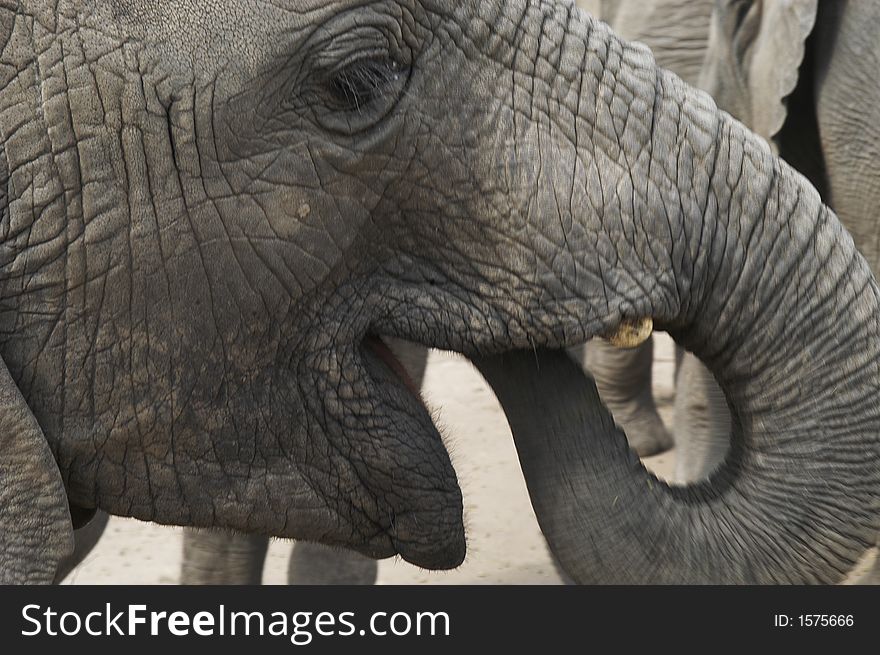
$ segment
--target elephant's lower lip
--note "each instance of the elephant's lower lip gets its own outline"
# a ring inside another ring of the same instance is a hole
[[[391,554],[383,550],[387,546],[406,561],[416,566],[431,570],[447,570],[461,565],[466,553],[466,543],[463,523],[460,491],[454,479],[442,478],[429,491],[434,495],[445,486],[447,491],[440,496],[432,495],[429,503],[406,504],[395,507],[393,517],[385,535],[389,542],[381,544],[382,551],[366,553],[374,557],[387,557]],[[383,339],[375,335],[366,335],[362,344],[368,360],[372,360],[373,366],[381,366],[384,371],[373,368],[371,375],[373,383],[383,388],[383,392],[406,402],[406,394],[419,405],[430,422],[430,413],[421,396],[419,388],[402,363]],[[433,441],[442,439],[434,424],[432,430],[408,435],[407,443],[410,447],[422,438]],[[405,389],[403,398],[394,391],[395,387]],[[419,485],[424,484],[423,474],[419,475]],[[415,493],[426,493],[422,488]],[[408,411],[417,411],[413,405]]]
[[[415,566],[429,570],[450,570],[459,567],[464,561],[466,553],[466,541],[462,532],[443,548],[435,547],[426,547],[406,546],[396,543],[395,548],[404,560]]]
[[[370,349],[403,383],[407,390],[411,392],[417,399],[421,399],[420,390],[408,373],[403,365],[384,341],[379,337],[372,335],[367,335],[364,339],[364,345]]]
[[[398,537],[385,536],[378,542],[356,549],[366,556],[376,559],[384,559],[398,556],[412,565],[428,570],[449,570],[459,567],[465,559],[467,548],[463,526],[449,530],[437,535],[438,539],[430,540],[409,542]]]

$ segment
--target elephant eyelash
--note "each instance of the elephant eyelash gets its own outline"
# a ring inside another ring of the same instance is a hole
[[[330,81],[330,90],[336,105],[345,110],[359,112],[377,100],[391,94],[393,88],[403,80],[405,72],[403,66],[391,59],[370,58],[361,60],[347,66],[333,75]]]

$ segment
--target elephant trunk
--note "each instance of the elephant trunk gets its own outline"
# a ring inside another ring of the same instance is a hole
[[[603,27],[580,18],[590,26],[583,75],[597,80],[594,96],[578,99],[577,171],[586,170],[571,197],[589,200],[561,221],[558,205],[546,205],[535,248],[540,256],[555,243],[550,280],[527,302],[535,325],[534,350],[473,358],[493,387],[508,415],[538,519],[563,567],[580,582],[728,583],[833,582],[843,577],[880,531],[880,296],[869,268],[838,221],[807,181],[771,154],[767,145],[715,107],[710,98],[656,67],[645,50],[622,44]],[[612,335],[620,324],[648,318],[701,358],[718,379],[732,409],[732,447],[724,465],[705,482],[674,488],[650,474],[630,450],[593,387],[564,355],[540,349],[573,345],[573,335]],[[541,328],[555,320],[559,328],[550,339]],[[585,132],[590,135],[589,149],[579,142]],[[642,103],[649,88],[654,103]]]
[[[725,462],[708,480],[685,487],[670,486],[646,470],[600,401],[594,383],[561,351],[524,351],[473,359],[496,392],[510,423],[535,510],[554,553],[568,573],[581,583],[833,583],[843,578],[880,532],[880,451],[878,291],[866,264],[829,210],[812,203],[801,203],[809,209],[762,221],[751,245],[771,270],[776,259],[767,246],[802,253],[786,272],[740,270],[720,316],[706,309],[688,324],[669,326],[676,339],[694,348],[718,378],[730,404],[732,419],[731,449]],[[785,171],[778,179],[803,184],[802,180]]]

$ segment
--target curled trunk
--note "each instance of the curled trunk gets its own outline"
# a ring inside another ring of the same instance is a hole
[[[521,351],[476,361],[497,393],[510,422],[535,512],[552,550],[564,568],[577,582],[585,584],[708,584],[829,583],[841,580],[871,543],[871,535],[876,533],[876,475],[867,470],[878,463],[868,452],[850,444],[836,451],[833,442],[822,445],[809,438],[804,442],[779,440],[775,453],[753,447],[757,435],[736,431],[730,458],[710,480],[687,487],[672,487],[646,470],[599,399],[594,383],[562,351]],[[805,448],[814,450],[813,458],[804,458]]]
[[[807,194],[804,180],[776,165],[773,186],[793,185],[804,195],[784,217],[765,215],[755,220],[739,272],[724,257],[714,275],[728,267],[727,292],[682,323],[668,325],[675,338],[700,354],[716,375],[730,403],[732,418],[731,450],[725,462],[708,480],[685,487],[672,487],[646,470],[599,399],[594,385],[563,352],[527,351],[474,359],[500,399],[512,428],[535,509],[553,551],[570,574],[580,582],[727,583],[830,583],[840,580],[875,539],[880,529],[880,416],[878,409],[880,337],[878,289],[866,264],[833,214]],[[782,189],[767,194],[768,198],[789,196]]]
[[[562,227],[558,205],[548,204],[533,248],[554,265],[535,299],[524,294],[535,324],[559,326],[551,338],[536,330],[523,352],[474,357],[508,414],[537,516],[560,563],[580,582],[726,583],[833,582],[841,579],[880,532],[880,294],[868,266],[842,226],[805,179],[772,155],[766,144],[714,106],[710,98],[656,67],[648,52],[622,43],[600,25],[581,18],[588,28],[587,55],[581,70],[592,95],[577,102],[575,145],[585,176],[575,179],[571,201],[586,200]],[[570,346],[579,338],[612,333],[621,322],[649,318],[710,367],[732,408],[731,449],[723,465],[706,481],[683,487],[671,486],[651,475],[634,455],[590,383],[563,354],[540,349]],[[542,162],[560,158],[557,150],[543,146]],[[653,103],[642,103],[653,90]]]

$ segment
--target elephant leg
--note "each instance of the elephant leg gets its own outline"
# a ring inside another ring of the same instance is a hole
[[[602,401],[612,413],[616,421],[624,429],[631,447],[643,458],[672,448],[673,442],[658,413],[654,400],[652,390],[653,339],[649,339],[639,347],[629,350],[617,349],[604,341],[596,339],[583,346],[572,349],[572,355],[586,367],[595,379]]]
[[[214,531],[203,531],[188,529],[184,531],[183,548],[183,562],[181,574],[181,584],[194,585],[229,584],[236,585],[259,585],[262,580],[262,573],[270,539],[262,536]]]
[[[74,530],[75,547],[73,553],[61,562],[54,581],[55,585],[62,582],[74,568],[80,564],[92,550],[98,542],[104,531],[109,521],[109,515],[99,510],[92,519],[82,527]]]
[[[677,371],[675,404],[674,411],[676,451],[676,480],[680,483],[689,482],[707,477],[724,458],[729,447],[730,417],[726,400],[714,377],[697,358],[687,352],[682,359]]]
[[[307,542],[295,542],[291,556],[288,571],[288,584],[295,585],[372,585],[376,582],[378,570],[378,562],[353,551],[332,548],[318,544]]]

